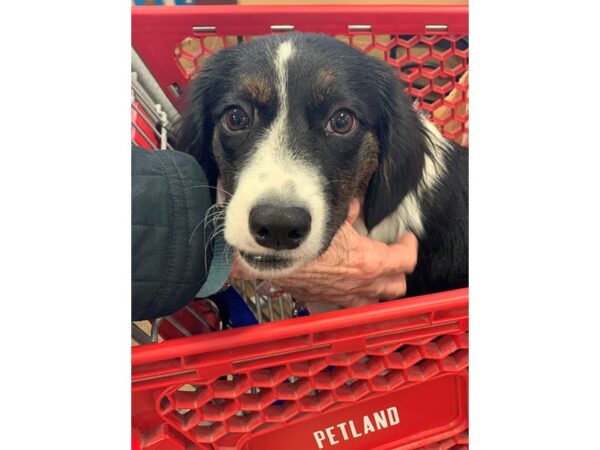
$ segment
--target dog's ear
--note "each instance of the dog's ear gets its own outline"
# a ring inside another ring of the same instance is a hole
[[[199,75],[194,78],[189,85],[185,101],[184,113],[178,126],[176,149],[190,154],[195,157],[204,170],[210,186],[216,186],[219,173],[211,148],[214,129],[214,124],[211,114],[212,103],[214,99],[215,93],[213,88],[216,82],[216,76],[214,67],[210,60]],[[211,197],[214,202],[216,190],[211,189]]]
[[[423,172],[425,157],[427,150],[425,128],[418,114],[405,94],[402,83],[388,67],[377,66],[373,76],[377,91],[378,105],[377,110],[379,114],[377,126],[376,125],[380,149],[378,168],[370,180],[365,197],[364,206],[364,217],[366,228],[370,230],[395,210],[407,194],[416,189]]]

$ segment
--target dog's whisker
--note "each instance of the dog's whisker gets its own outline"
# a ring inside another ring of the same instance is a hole
[[[184,190],[187,190],[201,188],[207,188],[216,190],[222,192],[232,198],[233,194],[226,190],[222,188],[216,186],[204,185],[193,185],[195,186],[190,186],[185,188]]]
[[[209,247],[208,246],[212,243],[210,242],[217,238],[218,234],[224,230],[224,226],[223,226],[216,228],[211,234],[209,238],[205,243],[205,247],[204,251],[205,255]]]
[[[207,267],[208,265],[207,255],[208,253],[208,248],[210,244],[211,240],[212,240],[218,235],[214,233],[205,241],[204,246],[204,266]]]
[[[218,233],[216,229],[214,230],[213,230],[211,234],[205,242],[205,253],[213,239],[215,239]]]
[[[208,209],[205,215],[204,221],[208,222],[213,223],[220,218],[225,216],[225,211],[218,208],[213,209],[215,210]]]
[[[229,258],[228,245],[227,242],[223,249],[223,255],[224,257],[226,262],[229,263]]]
[[[204,228],[205,246],[204,251],[205,265],[206,268],[207,264],[207,250],[210,243],[218,234],[220,232],[225,229],[224,228],[224,224],[219,227],[214,227],[214,225],[211,233],[207,238],[206,234],[206,230],[207,222],[205,222]],[[213,213],[213,216],[219,214],[217,213]],[[212,220],[218,220],[218,218],[217,218]]]
[[[214,212],[208,212],[214,207],[219,205],[214,205],[207,209],[207,213],[203,219],[195,226],[190,236],[188,243],[188,246],[192,241],[195,234],[195,233],[199,227],[209,219],[211,219],[212,223],[218,219],[218,215],[222,213],[226,210],[219,210],[213,213]]]
[[[204,223],[204,229],[209,223],[213,223],[216,218],[217,220],[219,216],[219,212],[215,211],[214,212],[210,212],[206,214],[204,218],[199,222],[200,224]]]
[[[326,185],[338,183],[342,183],[347,181],[345,180],[341,180],[342,179],[338,180],[327,180],[323,181],[323,184]]]
[[[215,223],[219,224],[218,223],[216,218],[215,221],[211,222],[212,224],[212,228],[210,234],[207,239],[206,234],[206,228],[207,224],[204,225],[204,232],[205,242],[211,241],[210,240],[215,233],[219,232],[225,229],[225,225],[215,226]]]

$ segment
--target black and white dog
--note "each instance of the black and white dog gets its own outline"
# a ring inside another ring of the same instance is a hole
[[[246,266],[260,278],[285,274],[324,252],[346,217],[351,198],[363,199],[362,215],[354,226],[358,231],[376,240],[391,243],[407,230],[414,232],[419,240],[418,265],[408,280],[408,296],[468,286],[468,151],[447,140],[413,108],[393,70],[384,62],[329,37],[313,34],[289,33],[256,39],[247,44],[224,49],[208,60],[200,75],[192,82],[188,107],[180,132],[179,148],[195,156],[207,172],[211,186],[219,183],[230,196],[226,199],[225,238],[240,254]]]

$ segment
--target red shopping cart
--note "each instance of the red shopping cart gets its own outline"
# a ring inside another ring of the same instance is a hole
[[[289,319],[231,330],[205,333],[173,339],[177,330],[165,334],[163,342],[135,346],[132,350],[132,408],[133,448],[146,450],[209,449],[466,449],[468,444],[468,290],[463,289],[309,317]],[[182,93],[190,79],[201,70],[204,59],[219,49],[268,33],[294,30],[326,33],[387,61],[407,84],[407,91],[447,137],[466,145],[468,133],[468,34],[467,6],[273,6],[133,7],[132,38],[135,57],[153,77],[141,83],[157,92],[152,102],[136,92],[132,106],[132,139],[149,148],[169,147],[165,132],[176,117]],[[207,331],[206,318],[191,308],[193,314]]]

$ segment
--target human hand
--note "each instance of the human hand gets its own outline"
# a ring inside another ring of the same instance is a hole
[[[418,241],[413,233],[407,232],[393,244],[388,245],[368,238],[357,233],[352,226],[359,214],[360,206],[358,200],[352,200],[347,219],[335,235],[329,248],[324,254],[288,275],[271,279],[271,282],[290,294],[294,299],[306,302],[321,302],[346,307],[352,307],[375,303],[380,300],[400,298],[406,294],[406,274],[413,271],[417,262]],[[252,279],[253,277],[245,272],[237,260],[234,261],[230,277],[240,279]]]

